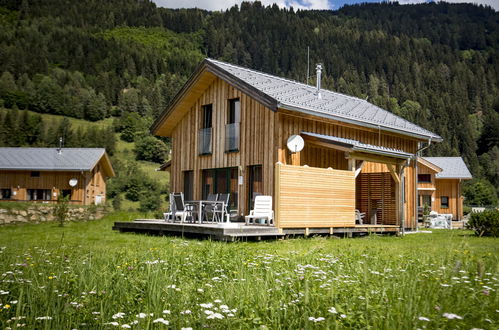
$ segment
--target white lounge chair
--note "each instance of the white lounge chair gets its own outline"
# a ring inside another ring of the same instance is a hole
[[[274,213],[272,209],[272,196],[267,196],[261,195],[255,197],[254,209],[250,211],[249,215],[245,217],[246,225],[252,224],[256,224],[255,219],[263,219],[269,226],[274,224]]]
[[[363,224],[363,220],[365,217],[366,213],[360,212],[357,208],[355,211],[356,222],[359,222],[357,223],[361,225]]]

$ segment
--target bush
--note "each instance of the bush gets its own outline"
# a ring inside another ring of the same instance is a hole
[[[159,194],[158,194],[154,192],[149,192],[151,193],[143,193],[140,197],[140,205],[138,210],[142,212],[155,211],[159,210],[161,205],[161,200]]]
[[[120,195],[118,194],[113,198],[112,203],[112,204],[114,211],[119,211],[121,208],[122,199]]]
[[[134,151],[136,155],[136,160],[142,160],[159,163],[163,163],[167,156],[168,148],[164,142],[152,136],[144,136],[136,140],[136,145]]]
[[[499,210],[493,209],[491,210],[486,210],[482,212],[478,213],[472,213],[469,220],[468,224],[468,228],[474,230],[477,236],[486,236],[499,237]]]

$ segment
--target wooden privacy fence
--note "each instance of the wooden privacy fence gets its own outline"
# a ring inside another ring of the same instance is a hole
[[[275,194],[276,226],[280,228],[304,228],[337,227],[355,227],[355,171],[350,171],[286,165],[277,162],[275,166]]]

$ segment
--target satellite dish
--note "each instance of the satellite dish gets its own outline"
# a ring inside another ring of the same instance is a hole
[[[289,137],[287,141],[287,147],[290,151],[294,153],[299,152],[304,148],[304,142],[303,138],[299,135],[293,135]]]
[[[77,185],[78,181],[76,178],[73,178],[69,180],[69,184],[71,187],[75,187]]]

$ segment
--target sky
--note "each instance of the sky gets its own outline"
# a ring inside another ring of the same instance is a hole
[[[265,5],[270,5],[275,3],[281,7],[292,7],[295,9],[331,9],[335,10],[340,8],[345,4],[351,4],[365,2],[381,2],[378,0],[259,0]],[[157,6],[169,8],[193,8],[195,7],[208,10],[224,10],[229,8],[236,4],[240,4],[243,0],[153,0]],[[489,5],[497,11],[499,10],[499,0],[443,0],[443,1],[455,3],[468,3],[470,2],[478,4]],[[401,4],[412,4],[426,2],[430,0],[397,0]]]

